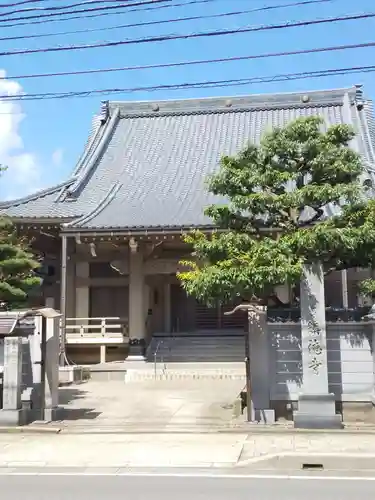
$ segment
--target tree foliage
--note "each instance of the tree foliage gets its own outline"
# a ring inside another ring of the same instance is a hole
[[[186,292],[209,304],[232,301],[237,296],[244,300],[264,303],[277,285],[298,283],[304,264],[321,261],[326,273],[336,270],[373,265],[375,255],[375,201],[369,201],[368,192],[371,187],[368,181],[364,182],[364,172],[360,156],[349,146],[355,132],[347,125],[337,125],[325,129],[322,120],[316,116],[294,120],[283,128],[276,128],[263,136],[259,145],[251,144],[236,156],[222,158],[219,171],[208,179],[208,191],[229,201],[225,204],[218,204],[208,207],[206,212],[218,229],[211,234],[195,231],[185,236],[185,241],[193,246],[194,251],[191,260],[183,263],[187,270],[178,275]]]
[[[16,308],[24,305],[31,290],[40,285],[41,279],[34,273],[39,266],[39,262],[35,258],[31,251],[27,240],[18,236],[16,230],[11,221],[5,218],[0,218],[0,302],[8,308]]]

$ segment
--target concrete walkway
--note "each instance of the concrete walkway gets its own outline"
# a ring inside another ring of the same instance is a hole
[[[323,433],[281,434],[258,433],[253,435],[241,434],[128,434],[0,434],[0,467],[79,467],[83,468],[94,467],[100,468],[143,467],[206,467],[213,468],[250,467],[278,456],[289,454],[307,457],[311,456],[336,455],[336,462],[346,456],[367,458],[375,464],[375,436],[368,434]]]
[[[151,435],[141,434],[133,434],[69,435],[65,434],[25,435],[0,435],[0,467],[57,467],[61,466],[82,467],[171,467],[226,467],[236,464],[241,454],[246,435],[181,435],[177,436],[155,434]]]
[[[122,381],[101,382],[91,381],[78,385],[64,388],[60,388],[60,404],[63,409],[61,415],[62,420],[51,425],[70,429],[111,428],[139,431],[181,431],[193,428],[195,432],[222,429],[231,426],[233,414],[233,402],[243,387],[243,381],[226,379],[224,380],[183,380],[149,381],[126,384]]]

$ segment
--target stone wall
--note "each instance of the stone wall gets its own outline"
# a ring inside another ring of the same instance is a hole
[[[374,389],[374,376],[375,358],[373,349],[374,343],[374,336],[371,325],[355,322],[346,323],[340,322],[331,323],[327,322],[327,347],[329,391],[335,394],[337,400],[359,402],[372,400]],[[296,401],[301,390],[303,381],[302,369],[301,330],[299,323],[274,323],[269,325],[269,345],[272,371],[271,400]]]

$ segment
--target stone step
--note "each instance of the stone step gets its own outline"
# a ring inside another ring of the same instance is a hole
[[[244,355],[237,355],[219,356],[215,355],[209,356],[201,356],[185,354],[176,355],[167,357],[158,356],[156,361],[159,363],[196,362],[215,362],[219,363],[232,362],[239,362],[244,361]],[[153,363],[154,359],[149,359],[148,362]]]
[[[156,373],[152,370],[129,370],[125,375],[125,382],[129,383],[134,382],[141,382],[154,380],[157,381],[186,380],[235,380],[242,381],[245,385],[245,375],[244,370],[227,370],[223,369],[207,370],[168,370],[168,367],[165,371],[158,369]]]
[[[154,337],[149,346],[147,353],[147,358],[149,362],[153,362],[155,358],[155,351],[157,361],[170,362],[209,362],[238,362],[243,361],[245,354],[244,338],[240,336],[213,336],[191,337],[187,336],[167,337],[162,338]]]

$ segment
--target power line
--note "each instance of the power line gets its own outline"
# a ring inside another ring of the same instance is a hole
[[[128,2],[132,0],[86,0],[67,5],[50,5],[38,7],[34,7],[18,8],[15,10],[1,13],[0,16],[5,16],[9,15],[18,14],[25,12],[27,13],[35,11],[55,11],[68,9],[86,5],[102,4],[109,3],[124,2]],[[16,6],[18,7],[25,4],[36,3],[43,4],[46,0],[25,0],[12,4],[0,4],[0,8],[6,8]]]
[[[22,5],[27,4],[35,3],[39,3],[44,0],[22,0],[22,1],[10,3],[8,4],[1,4],[0,6],[1,8],[5,8]]]
[[[52,12],[48,14],[35,14],[31,16],[12,17],[5,19],[1,19],[1,22],[14,21],[21,21],[24,19],[38,19],[46,17],[50,17],[59,16],[66,14],[76,14],[88,12],[95,12],[105,10],[127,9],[128,7],[132,7],[140,5],[148,5],[157,3],[161,3],[172,2],[172,0],[144,0],[132,3],[128,3],[121,5],[108,5],[104,7],[96,7],[74,10],[63,12]],[[0,16],[10,15],[8,13],[2,13]],[[132,0],[128,0],[129,2]]]
[[[281,24],[265,25],[227,30],[222,30],[184,34],[170,34],[144,38],[120,40],[109,42],[100,42],[92,44],[62,46],[31,49],[18,49],[11,51],[6,51],[0,52],[0,56],[10,56],[24,54],[44,53],[70,51],[127,45],[149,43],[186,39],[194,39],[198,38],[220,36],[280,29],[307,26],[337,22],[366,19],[375,17],[375,13],[359,14],[305,21],[293,21]]]
[[[189,5],[198,4],[204,4],[221,1],[222,0],[188,0],[188,1],[172,4],[151,6],[145,7],[141,7],[132,9],[128,9],[126,12],[122,11],[116,12],[102,12],[95,14],[80,15],[76,16],[71,16],[60,18],[45,19],[40,21],[30,21],[15,23],[7,24],[2,26],[2,28],[9,28],[27,25],[33,25],[50,23],[55,22],[63,22],[71,20],[95,18],[99,17],[128,14],[130,12],[151,11],[156,10],[167,9],[177,7],[181,7]]]
[[[254,9],[246,10],[233,11],[215,14],[194,16],[176,18],[145,22],[117,25],[105,27],[79,30],[54,32],[38,34],[25,35],[5,37],[0,37],[0,41],[5,41],[25,39],[44,38],[46,37],[79,34],[83,33],[85,34],[94,32],[107,31],[117,29],[121,29],[145,26],[159,25],[164,24],[198,20],[205,19],[210,19],[228,17],[253,13],[257,12],[303,6],[314,4],[331,2],[336,0],[305,0],[286,4],[281,4],[255,8]]]
[[[37,14],[30,16],[26,16],[14,17],[6,19],[1,19],[1,22],[15,21],[20,20],[35,19],[59,16],[66,14],[73,14],[91,12],[107,10],[112,10],[131,7],[134,6],[150,5],[151,4],[171,2],[173,0],[145,0],[132,3],[127,3],[123,5],[114,5],[102,7],[98,7],[88,8],[78,10],[63,12],[59,12],[44,14]],[[0,15],[5,15],[4,13]]]
[[[52,77],[69,76],[76,76],[90,74],[119,72],[143,70],[167,68],[209,64],[231,62],[279,57],[299,55],[305,55],[315,53],[321,53],[357,49],[375,47],[375,41],[366,43],[325,47],[299,50],[294,51],[265,53],[242,56],[237,56],[225,58],[210,59],[183,61],[172,63],[165,63],[146,65],[129,66],[125,67],[94,69],[49,73],[18,75],[11,75],[0,78],[0,82],[3,80],[15,80],[32,79]]]
[[[280,74],[269,76],[265,76],[246,78],[211,81],[206,81],[159,85],[123,88],[94,89],[82,91],[74,91],[54,93],[41,93],[12,96],[6,95],[0,95],[0,99],[4,102],[23,101],[29,101],[88,97],[93,95],[134,93],[144,91],[150,92],[166,90],[179,90],[203,88],[218,88],[249,85],[257,83],[266,83],[295,80],[301,80],[311,78],[318,78],[330,76],[337,76],[346,74],[369,73],[375,71],[375,65],[363,66],[329,69],[307,72]]]

